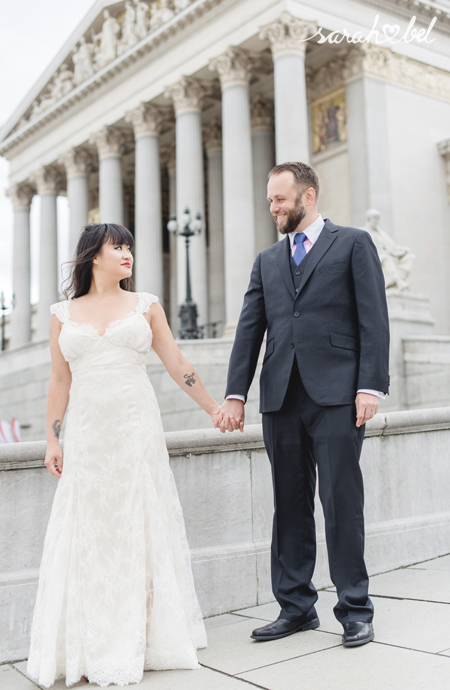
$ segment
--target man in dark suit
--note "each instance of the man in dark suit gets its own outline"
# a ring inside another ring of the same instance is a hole
[[[263,338],[267,331],[267,342],[260,380],[260,410],[262,414],[264,440],[272,468],[275,507],[271,555],[273,593],[282,608],[278,620],[254,631],[252,637],[258,641],[272,640],[320,625],[314,606],[318,596],[312,582],[316,553],[314,502],[317,466],[320,498],[323,506],[330,573],[339,598],[333,612],[344,627],[343,645],[358,646],[373,640],[373,605],[368,595],[368,577],[364,559],[363,481],[359,463],[365,422],[377,413],[379,400],[388,393],[389,325],[383,275],[378,254],[369,234],[363,230],[339,226],[321,218],[317,210],[319,184],[316,172],[304,163],[288,163],[276,166],[269,175],[268,198],[278,231],[287,236],[257,256],[240,316],[229,366],[226,399],[222,406],[221,431],[243,429],[245,400],[254,375]]]

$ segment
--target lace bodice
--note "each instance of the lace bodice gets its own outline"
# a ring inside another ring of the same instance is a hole
[[[86,371],[93,367],[110,367],[122,364],[144,366],[146,356],[151,346],[152,338],[152,332],[147,320],[143,316],[150,308],[153,303],[159,301],[157,296],[144,292],[138,292],[137,306],[124,317],[109,324],[104,334],[100,336],[97,330],[92,325],[74,322],[70,317],[70,300],[61,301],[50,306],[50,312],[56,315],[63,325],[59,338],[59,343],[63,356],[69,364],[72,373]]]

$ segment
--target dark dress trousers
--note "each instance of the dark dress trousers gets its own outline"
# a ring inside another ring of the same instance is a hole
[[[281,617],[294,620],[310,610],[318,598],[312,582],[316,553],[314,502],[317,466],[320,499],[323,507],[330,574],[339,594],[335,614],[340,622],[373,620],[373,607],[368,595],[368,578],[364,560],[363,484],[359,461],[365,427],[356,428],[356,390],[367,389],[388,392],[389,327],[383,274],[376,249],[369,234],[362,230],[335,225],[327,219],[317,241],[298,267],[293,263],[288,236],[257,256],[239,320],[229,366],[226,395],[246,395],[253,379],[262,342],[267,330],[267,342],[260,380],[260,410],[263,416],[264,440],[272,468],[275,508],[272,543],[272,583],[274,594],[281,606]]]

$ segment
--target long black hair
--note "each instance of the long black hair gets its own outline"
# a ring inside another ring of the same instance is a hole
[[[100,251],[103,244],[107,242],[114,244],[129,245],[132,252],[134,248],[134,239],[129,229],[117,224],[105,223],[103,224],[92,224],[83,228],[77,244],[75,259],[67,263],[71,264],[70,274],[63,282],[62,289],[65,296],[75,298],[79,297],[88,293],[92,280],[92,264],[94,259]],[[131,278],[127,277],[120,281],[120,288],[134,293],[135,289]]]

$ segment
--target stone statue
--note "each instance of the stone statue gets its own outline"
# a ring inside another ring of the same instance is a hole
[[[174,14],[173,10],[169,7],[169,0],[161,0],[161,4],[159,9],[154,9],[151,16],[150,23],[150,28],[154,29],[161,25],[172,18]]]
[[[378,227],[380,212],[374,209],[369,209],[366,213],[366,223],[364,228],[371,236],[377,249],[382,266],[385,282],[386,289],[391,288],[396,288],[403,291],[408,289],[409,285],[408,280],[415,258],[415,256],[408,247],[397,245],[393,239],[384,231]]]
[[[125,14],[122,23],[122,39],[120,47],[120,52],[122,53],[127,51],[127,50],[139,41],[136,30],[136,9],[130,0],[126,0],[125,5]]]
[[[78,85],[94,74],[93,60],[94,50],[94,45],[91,43],[87,43],[83,35],[80,41],[78,48],[73,51],[72,57],[74,65],[74,80],[76,85]]]
[[[63,63],[60,69],[55,76],[54,79],[52,95],[55,100],[57,100],[68,94],[74,87],[74,75],[72,71],[68,69],[67,63]]]
[[[100,38],[100,45],[96,57],[96,61],[99,67],[102,67],[116,58],[118,45],[118,36],[120,32],[120,25],[116,18],[111,16],[109,11],[106,9],[103,14],[104,20],[101,33],[96,38],[96,39]]]
[[[149,28],[149,18],[148,13],[149,7],[147,3],[140,0],[134,0],[136,7],[136,21],[135,28],[136,34],[139,40],[141,40],[148,34]]]

